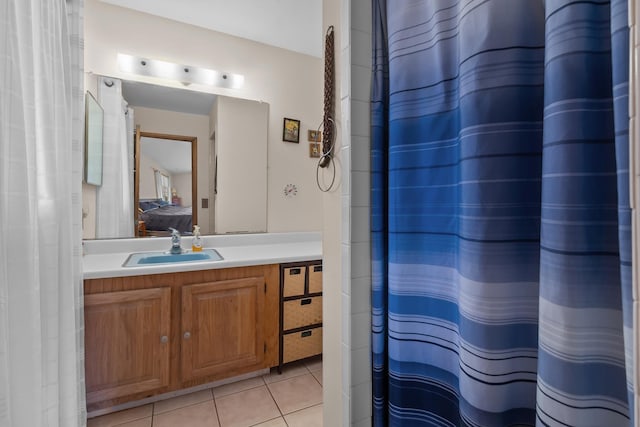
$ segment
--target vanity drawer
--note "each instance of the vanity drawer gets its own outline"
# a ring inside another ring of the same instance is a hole
[[[323,353],[322,352],[322,327],[320,327],[298,332],[284,335],[283,340],[283,363],[287,363],[296,360],[302,359]]]
[[[305,284],[306,266],[298,266],[296,267],[288,267],[283,269],[283,297],[295,296],[304,295],[305,291]]]
[[[322,323],[322,299],[321,295],[316,297],[285,301],[283,305],[283,330],[288,330],[316,324]]]
[[[309,272],[309,288],[308,293],[322,293],[322,268],[323,268],[321,263],[312,265],[308,266]]]

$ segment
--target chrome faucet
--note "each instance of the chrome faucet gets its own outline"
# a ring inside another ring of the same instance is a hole
[[[172,245],[170,251],[171,254],[180,254],[184,251],[181,247],[181,236],[179,231],[173,228],[168,228],[171,232],[171,243]]]

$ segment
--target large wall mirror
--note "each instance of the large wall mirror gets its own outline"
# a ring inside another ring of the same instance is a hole
[[[125,158],[122,162],[132,164],[133,170],[127,185],[133,187],[121,192],[126,204],[131,206],[132,226],[130,231],[100,234],[105,227],[104,221],[112,204],[101,204],[94,219],[96,232],[92,236],[85,221],[85,238],[142,237],[167,236],[170,226],[188,236],[197,223],[204,234],[247,233],[267,232],[267,168],[268,104],[259,102],[121,79],[97,77],[97,85],[118,82],[127,114],[134,124],[126,132],[133,132],[133,150],[119,150]],[[98,199],[100,190],[86,187],[84,193],[95,191]],[[120,205],[113,205],[113,209],[121,209]],[[105,144],[114,143],[105,138]]]

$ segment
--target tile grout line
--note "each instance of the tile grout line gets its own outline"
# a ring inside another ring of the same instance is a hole
[[[152,412],[152,417],[158,416],[166,414],[185,408],[202,404],[207,402],[209,400],[204,400],[206,401],[202,401],[186,404],[183,406],[181,406],[156,414]],[[212,398],[212,400],[216,400],[213,397]],[[210,389],[205,389],[208,390],[212,390]],[[189,395],[185,395],[183,396],[187,396]],[[168,399],[166,400],[170,400],[172,399]],[[148,417],[143,417],[146,418]]]
[[[319,403],[308,407],[299,409],[289,413],[289,414],[286,415],[290,415],[298,413],[309,409],[314,408],[318,406],[323,406],[323,403]],[[285,418],[285,422],[286,424],[286,420]],[[284,420],[284,415],[283,418]],[[288,423],[287,424],[288,426]]]
[[[284,424],[288,427],[288,425],[286,422],[286,421],[283,416],[279,416],[281,417],[275,417],[271,419],[260,422],[256,424],[252,424],[252,425],[248,427],[253,427],[258,426],[261,424],[263,424],[280,418],[284,420],[282,421],[286,423]],[[221,427],[223,427],[222,425]]]
[[[259,377],[263,380],[263,384],[262,385],[258,385],[254,387],[250,387],[246,389],[241,390],[226,394],[217,398],[216,397],[214,393],[213,395],[213,399],[215,400],[216,399],[222,398],[240,393],[264,386],[265,385],[267,385],[263,378],[261,377]],[[213,393],[213,389],[210,390],[212,390],[212,394]],[[220,386],[223,387],[225,386]]]
[[[216,414],[216,418],[218,422],[218,426],[221,427],[222,427],[222,423],[221,422],[219,413],[217,409],[217,404],[215,396],[213,392],[213,388],[212,388],[210,389],[209,389],[211,393],[214,406],[215,414]]]
[[[318,373],[321,369],[317,369],[319,370],[313,371],[311,371],[312,376],[321,387],[323,387],[323,385],[314,374],[314,372]]]
[[[119,427],[130,423],[135,422],[146,419],[147,418],[152,418],[153,421],[153,406],[152,407],[152,413],[151,417],[143,416],[138,418],[134,418],[121,423],[115,424],[111,424],[110,425],[105,427]],[[127,411],[125,410],[121,411],[114,412],[97,417],[93,418],[94,419],[98,419],[104,417],[108,417],[112,415],[117,413]],[[87,424],[88,426],[89,419],[87,419]],[[132,409],[136,409],[135,407],[133,408],[129,408]],[[151,404],[152,406],[154,404],[152,402]]]
[[[280,418],[282,418],[285,423],[283,414],[279,407],[268,386],[268,385],[264,379],[264,376],[261,376],[262,384],[254,387],[251,387],[247,389],[238,391],[220,397],[218,398],[223,398],[256,389],[263,387],[265,387],[277,409],[280,415],[271,419],[266,420],[259,422],[256,424],[252,424],[252,426],[256,426],[260,424]],[[214,394],[214,405],[216,405],[216,412],[218,416],[218,419],[220,427],[224,427],[220,419],[217,409],[216,398]]]
[[[283,419],[284,419],[286,424],[289,425],[286,421],[285,415],[289,415],[307,409],[324,404],[324,400],[317,404],[312,404],[312,405],[297,409],[291,412],[284,414],[279,405],[277,401],[271,392],[268,383],[267,388],[272,398],[279,410]],[[289,378],[283,381],[289,380],[300,377],[306,375],[310,375],[320,386],[322,390],[324,388],[315,377],[312,372],[307,367],[307,373],[305,374]]]
[[[272,393],[270,389],[269,384],[265,384],[268,392],[274,403],[275,403],[280,415],[283,419],[284,421],[284,415],[278,403]],[[286,425],[286,421],[285,419],[285,423]]]
[[[222,424],[219,413],[217,409],[217,399],[219,399],[234,395],[259,388],[263,386],[268,386],[264,380],[263,376],[258,377],[261,379],[263,384],[252,387],[246,389],[223,395],[223,396],[216,397],[213,391],[215,389],[213,388],[210,389],[211,391],[217,418],[219,426],[223,427]],[[220,386],[223,387],[225,386]],[[275,399],[274,402],[275,404]],[[268,391],[268,387],[267,388]]]
[[[270,384],[274,384],[278,382],[285,381],[289,379],[304,375],[311,373],[309,369],[306,365],[303,365],[307,371],[307,373],[298,375],[278,381],[274,381],[269,383],[267,383],[263,375],[262,379],[266,386],[268,392],[276,406],[280,414],[280,416],[285,424],[285,426],[289,427],[289,425],[281,408],[273,395],[269,386]],[[269,421],[271,420],[266,420]]]
[[[265,381],[266,386],[267,385],[276,383],[288,380],[294,378],[309,374],[310,373],[311,373],[307,367],[305,365],[305,369],[307,369],[307,372],[295,375],[281,379],[277,380],[274,380],[268,383]]]

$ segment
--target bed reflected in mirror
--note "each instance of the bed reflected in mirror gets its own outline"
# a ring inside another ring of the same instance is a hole
[[[197,198],[197,137],[140,132],[138,128],[136,135],[136,162],[134,182],[134,188],[136,236],[140,237],[153,236],[170,236],[169,228],[174,228],[184,235],[192,234],[193,224],[197,224],[197,211],[193,205]]]

